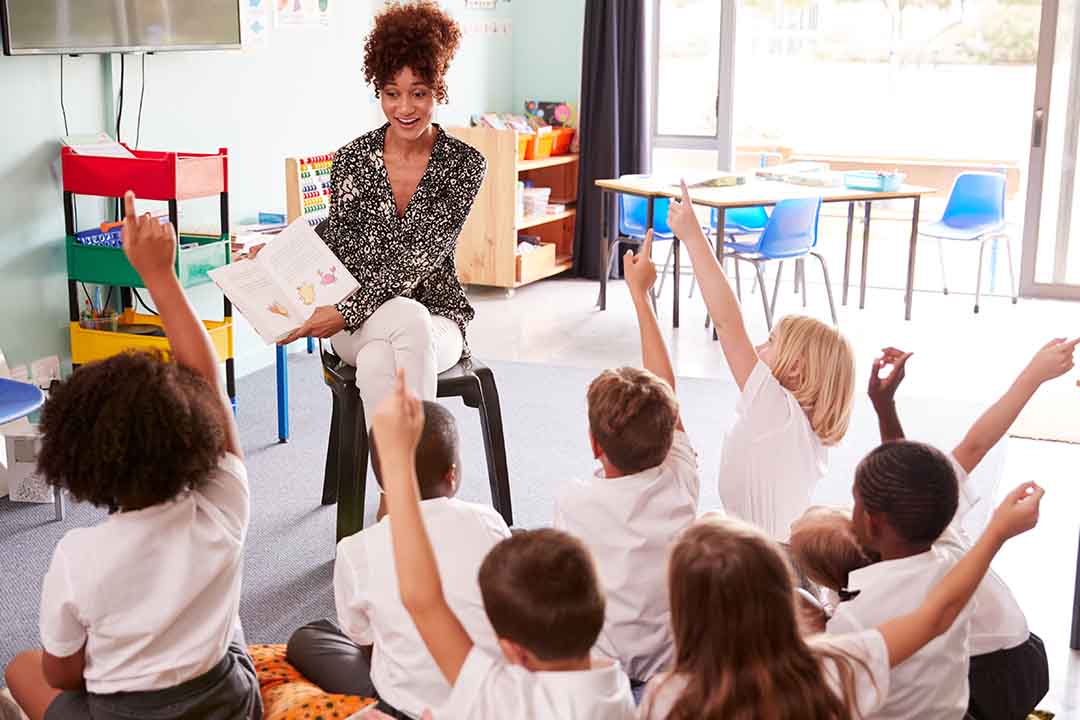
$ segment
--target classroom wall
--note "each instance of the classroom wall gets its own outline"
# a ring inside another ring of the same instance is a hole
[[[512,14],[514,29],[513,66],[514,82],[512,108],[515,113],[523,113],[525,100],[569,101],[580,107],[582,44],[586,0],[546,0],[542,2],[514,2]]]
[[[382,0],[350,0],[332,3],[328,27],[277,28],[269,32],[266,45],[234,52],[166,53],[147,57],[140,147],[205,152],[230,148],[230,206],[232,222],[252,221],[259,210],[284,211],[284,157],[330,151],[383,122],[378,105],[362,78],[362,41]],[[62,210],[58,168],[53,167],[63,129],[58,100],[59,57],[0,58],[0,98],[17,100],[17,111],[0,115],[0,304],[0,344],[14,365],[49,354],[69,355]],[[437,112],[439,121],[449,125],[467,123],[470,114],[486,110],[509,111],[512,100],[513,76],[505,70],[513,65],[513,35],[467,32],[448,78],[451,102]],[[112,130],[110,117],[121,77],[119,57],[88,56],[65,60],[68,111],[71,133]],[[240,319],[235,350],[239,375],[273,363],[273,352]],[[142,58],[126,57],[123,139],[133,144],[136,137]],[[201,200],[181,205],[183,229],[215,228],[216,200]],[[194,290],[195,305],[208,316],[220,317],[221,295],[211,286]],[[506,16],[507,12],[462,10],[445,3],[466,28],[475,27],[471,20]],[[103,219],[103,203],[87,200],[80,204],[80,224],[84,228]]]

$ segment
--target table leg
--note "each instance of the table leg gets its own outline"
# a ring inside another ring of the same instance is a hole
[[[279,344],[276,348],[276,381],[277,403],[277,414],[279,442],[283,443],[288,442],[289,436],[288,382],[287,347]]]
[[[1074,601],[1070,647],[1073,650],[1080,650],[1080,549],[1078,549],[1077,560],[1077,566],[1074,584]]]
[[[680,242],[677,236],[673,236],[673,266],[674,270],[673,281],[673,328],[679,328],[680,318],[680,311],[679,307],[680,299],[680,277],[681,273],[680,256]]]
[[[914,198],[908,262],[907,282],[905,298],[905,320],[911,320],[916,254],[921,197],[917,195]]]
[[[609,237],[607,221],[608,209],[608,194],[606,190],[602,188],[600,194],[601,235],[602,247],[602,271],[600,281],[600,286],[599,309],[602,311],[606,310],[606,303],[607,285],[609,269],[609,245],[610,241]]]
[[[719,263],[721,261],[725,239],[723,229],[726,223],[726,212],[724,208],[717,208],[717,233],[715,251]],[[718,335],[716,329],[715,322],[713,325],[713,341],[718,340]],[[738,273],[738,259],[733,260]],[[706,313],[708,318],[708,308],[706,304]]]
[[[859,309],[863,309],[865,305],[865,299],[867,284],[868,258],[870,235],[871,205],[871,201],[865,201],[863,241],[861,263],[860,292]]]
[[[848,301],[849,285],[853,234],[854,212],[854,203],[849,201],[848,206],[846,242],[843,281],[842,304],[846,306]]]
[[[654,205],[654,198],[651,196],[647,198],[647,207],[646,232],[654,228],[654,214],[655,210]],[[653,306],[654,314],[657,312],[657,299],[655,289],[651,289],[650,294]],[[651,253],[650,257],[646,258],[647,261],[652,262]]]

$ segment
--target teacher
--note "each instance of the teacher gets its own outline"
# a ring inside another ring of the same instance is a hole
[[[458,24],[433,2],[393,4],[378,14],[364,47],[364,77],[373,86],[387,121],[382,127],[363,135],[337,151],[332,164],[329,221],[324,241],[360,283],[359,291],[336,305],[318,307],[305,324],[280,342],[286,344],[302,337],[330,338],[337,355],[357,368],[356,383],[365,407],[373,407],[392,389],[397,370],[403,368],[409,388],[422,399],[435,400],[438,373],[450,368],[469,352],[465,340],[466,327],[475,314],[456,275],[455,245],[485,175],[486,161],[476,149],[450,136],[433,119],[436,103],[447,102],[445,75],[462,36]]]

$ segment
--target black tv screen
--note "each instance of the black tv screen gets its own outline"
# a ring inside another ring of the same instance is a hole
[[[0,18],[3,24],[3,43],[5,55],[59,54],[236,49],[242,47],[239,0],[0,0]]]

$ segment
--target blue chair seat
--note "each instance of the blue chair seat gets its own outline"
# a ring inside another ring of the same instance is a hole
[[[0,425],[22,418],[38,409],[44,403],[44,394],[38,387],[32,384],[5,378],[0,378]]]
[[[978,240],[988,235],[1002,233],[1005,228],[1005,222],[975,222],[967,225],[956,221],[961,218],[954,218],[949,222],[939,221],[928,223],[921,223],[919,227],[919,233],[931,237],[948,240],[963,241],[971,241]]]
[[[743,254],[757,254],[761,246],[760,237],[752,242],[742,242],[725,240],[724,245],[724,250],[727,251],[737,252]]]

